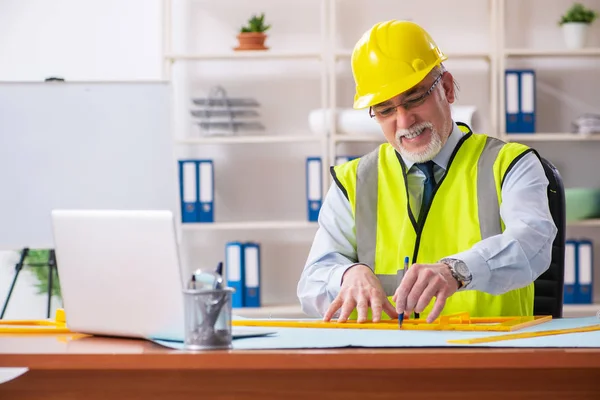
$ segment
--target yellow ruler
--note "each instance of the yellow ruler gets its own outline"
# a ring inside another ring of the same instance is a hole
[[[515,331],[552,320],[552,316],[512,317],[469,317],[468,313],[460,313],[441,317],[431,323],[427,323],[426,319],[404,319],[402,327],[399,328],[397,319],[391,320],[382,320],[378,322],[368,321],[360,324],[355,320],[349,320],[345,322],[314,320],[282,320],[272,319],[268,320],[254,319],[232,320],[232,326],[239,326],[297,328],[353,329],[398,330],[431,330],[454,331]]]
[[[574,333],[597,331],[600,331],[600,324],[591,326],[563,329],[518,333],[510,334],[506,334],[495,336],[491,336],[480,338],[447,340],[447,343],[456,344],[475,344],[511,340],[556,335]]]
[[[23,334],[27,333],[38,334],[42,334],[73,333],[66,327],[66,317],[63,309],[59,308],[56,311],[54,320],[0,320],[0,334],[4,333],[7,334]]]

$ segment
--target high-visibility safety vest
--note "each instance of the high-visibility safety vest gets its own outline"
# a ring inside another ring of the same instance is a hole
[[[465,133],[452,154],[445,174],[436,185],[431,203],[422,221],[417,221],[409,206],[406,166],[399,155],[391,145],[386,143],[364,156],[332,168],[332,176],[350,202],[355,222],[358,263],[366,264],[373,269],[390,301],[404,274],[404,259],[407,255],[413,263],[426,264],[436,263],[442,258],[467,250],[483,239],[502,233],[505,228],[499,211],[502,200],[501,191],[504,178],[514,164],[532,149],[522,144],[505,142],[486,135],[473,133],[467,125],[458,124],[460,129]],[[525,287],[497,295],[474,290],[458,291],[447,299],[442,315],[468,311],[471,316],[533,316],[534,283]],[[435,297],[420,315],[424,317],[429,313],[435,301]],[[351,317],[356,316],[356,309]]]

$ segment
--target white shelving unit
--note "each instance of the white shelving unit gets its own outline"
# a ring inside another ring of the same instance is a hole
[[[322,53],[308,52],[293,52],[269,51],[265,52],[253,51],[232,51],[230,52],[199,54],[167,54],[164,56],[165,60],[173,62],[178,61],[196,61],[221,60],[219,61],[228,60],[288,60],[311,59],[322,59]]]
[[[287,62],[314,61],[320,63],[320,95],[321,107],[331,115],[336,115],[337,109],[339,62],[349,63],[352,50],[343,46],[338,47],[336,39],[338,32],[338,7],[344,7],[348,2],[341,0],[319,0],[319,20],[321,31],[319,51],[309,51],[277,50],[240,52],[232,51],[197,53],[179,53],[172,50],[172,0],[163,0],[165,21],[163,62],[165,79],[172,79],[173,65],[180,63],[206,63],[215,61],[237,63],[242,66],[247,62]],[[449,60],[484,62],[487,66],[489,75],[489,87],[490,127],[486,133],[507,141],[538,142],[595,142],[600,140],[600,135],[587,136],[561,132],[553,132],[529,134],[505,134],[504,75],[508,60],[516,58],[545,58],[556,57],[574,59],[581,57],[600,57],[600,48],[589,48],[578,50],[505,47],[505,24],[507,0],[488,0],[489,36],[488,51],[464,49],[460,51],[448,51]],[[177,148],[191,148],[210,145],[229,146],[249,145],[253,146],[270,145],[293,146],[303,144],[313,144],[323,159],[323,195],[327,192],[331,180],[329,169],[339,155],[338,146],[345,144],[362,144],[373,147],[385,141],[384,135],[352,135],[340,133],[335,118],[328,118],[327,135],[318,136],[307,131],[305,135],[287,135],[283,134],[216,137],[187,138],[174,131],[174,143]],[[240,222],[217,222],[209,224],[179,224],[180,232],[225,231],[229,230],[254,231],[316,230],[318,224],[302,220],[255,220]],[[295,316],[300,313],[298,305],[270,305],[257,310],[237,310],[238,315],[257,316]],[[569,223],[569,227],[600,227],[600,219]],[[455,29],[462,29],[459,23]]]
[[[275,230],[298,229],[314,229],[319,225],[315,222],[303,221],[289,221],[277,220],[275,221],[258,221],[236,222],[217,222],[208,224],[206,223],[190,223],[182,224],[181,230],[185,231],[198,231],[221,230]]]
[[[567,49],[538,49],[516,48],[508,48],[503,51],[505,57],[517,56],[534,57],[572,57],[595,56],[600,56],[600,48]]]
[[[176,140],[175,144],[182,145],[196,145],[219,144],[258,144],[281,143],[316,143],[325,141],[324,137],[304,135],[288,135],[284,136],[270,135],[256,136],[222,136],[198,138],[182,139]]]
[[[499,17],[498,24],[498,32],[499,54],[498,60],[499,92],[498,114],[497,117],[500,122],[499,127],[500,137],[506,141],[540,142],[549,141],[595,141],[600,139],[600,135],[581,135],[570,133],[557,132],[555,133],[525,133],[521,134],[517,133],[506,134],[505,111],[506,111],[505,102],[504,77],[509,59],[524,58],[548,58],[552,59],[600,57],[600,48],[585,48],[579,49],[557,48],[552,49],[532,48],[518,48],[506,47],[505,43],[506,31],[506,16],[507,0],[495,0],[498,9],[497,13]],[[524,0],[525,3],[530,0]]]
[[[380,143],[384,143],[386,140],[383,134],[379,135],[352,135],[336,134],[331,137],[332,142],[336,143],[347,142],[360,142],[375,143],[379,144]]]
[[[315,17],[319,20],[320,38],[313,44],[314,50],[296,49],[291,46],[272,46],[268,51],[235,51],[230,48],[202,51],[203,47],[196,47],[194,51],[188,52],[176,50],[174,44],[174,29],[178,18],[189,18],[181,13],[173,20],[175,6],[193,7],[197,15],[203,7],[207,7],[207,12],[222,10],[219,4],[204,3],[187,0],[163,0],[164,14],[163,51],[164,79],[175,81],[178,65],[191,70],[204,67],[212,71],[211,65],[235,66],[240,77],[248,70],[277,63],[284,66],[280,69],[286,74],[288,63],[291,68],[302,69],[306,66],[310,67],[310,73],[321,87],[314,94],[322,109],[327,108],[327,83],[329,68],[328,54],[326,50],[327,38],[326,13],[328,0],[313,0]],[[302,146],[313,154],[320,155],[323,161],[322,192],[326,192],[329,182],[327,151],[328,141],[326,136],[296,129],[292,132],[268,127],[263,131],[249,131],[234,135],[217,136],[189,134],[189,123],[173,124],[173,142],[176,153],[194,154],[208,148],[215,149],[219,147],[228,155],[246,151],[264,151],[264,145],[276,152],[293,152],[294,148]],[[315,232],[318,225],[305,219],[274,218],[242,220],[216,216],[215,223],[177,223],[184,258],[192,258],[194,251],[189,245],[199,233],[209,237],[249,237],[276,236],[287,237],[286,232]],[[268,305],[258,308],[244,308],[234,310],[235,315],[248,316],[261,316],[299,317],[303,316],[298,303],[289,305]],[[173,97],[181,100],[180,104],[189,104],[189,95],[174,90]],[[206,78],[195,76],[195,85],[205,87],[213,85]],[[229,183],[215,178],[215,192]],[[266,1],[258,7],[268,6],[272,10],[281,6],[274,1],[269,5]],[[223,23],[233,23],[233,19],[243,22],[238,15]],[[276,249],[264,248],[262,256]],[[215,162],[215,176],[220,165]],[[189,94],[195,94],[193,89],[189,87]],[[255,93],[247,91],[249,98]],[[271,13],[267,10],[267,21]],[[265,292],[263,287],[263,303]],[[293,214],[299,214],[296,209]]]
[[[326,48],[326,39],[327,33],[326,22],[327,0],[317,0],[320,6],[321,41],[320,45],[321,51],[308,51],[302,50],[296,51],[292,49],[259,51],[237,51],[233,50],[201,53],[178,53],[173,51],[173,4],[175,0],[163,0],[163,52],[164,78],[168,80],[173,78],[173,64],[180,63],[224,61],[234,63],[238,62],[242,66],[244,62],[251,61],[257,62],[286,61],[293,62],[311,60],[319,62],[321,66],[320,78],[321,82],[321,108],[327,108],[327,76],[328,68]],[[210,145],[253,145],[276,144],[287,146],[293,146],[299,144],[314,144],[323,160],[323,165],[327,164],[327,148],[328,142],[326,136],[320,136],[307,132],[302,135],[294,135],[271,133],[263,134],[208,136],[189,138],[174,129],[174,145],[180,148],[189,148]],[[194,223],[178,224],[180,231],[241,230],[249,230],[256,229],[260,230],[307,229],[314,229],[318,224],[307,221],[294,221],[276,220],[269,221],[218,222],[210,223]],[[328,183],[328,168],[323,167],[323,194],[326,190]]]
[[[343,7],[348,2],[341,0],[320,0],[320,21],[322,32],[320,47],[322,51],[294,51],[290,50],[246,51],[238,52],[233,50],[201,53],[182,53],[173,51],[172,12],[173,0],[163,0],[164,13],[163,52],[164,71],[165,79],[172,79],[173,64],[179,63],[223,61],[242,63],[251,60],[262,62],[281,60],[295,61],[304,60],[316,60],[322,64],[321,79],[322,83],[321,98],[322,108],[335,116],[336,108],[336,95],[338,88],[336,82],[336,63],[340,60],[349,62],[352,50],[348,48],[337,48],[335,40],[337,29],[337,6]],[[330,118],[326,135],[320,136],[308,133],[304,135],[247,135],[216,137],[185,138],[175,131],[174,143],[177,147],[184,148],[196,146],[215,145],[275,144],[290,145],[305,143],[313,143],[319,146],[323,161],[323,192],[325,194],[331,182],[328,166],[333,164],[337,156],[337,144],[356,142],[376,145],[385,141],[384,135],[353,135],[339,134],[335,118]],[[496,0],[488,0],[489,4],[490,36],[489,51],[471,50],[467,49],[447,53],[451,59],[466,60],[482,60],[489,64],[490,72],[489,86],[491,95],[489,101],[492,110],[497,104],[496,41],[496,26],[493,22],[496,18],[497,7]],[[297,228],[297,224],[284,221],[274,221],[270,222],[257,221],[238,223],[215,223],[205,227],[204,224],[185,224],[181,230],[240,229],[284,229],[284,227]],[[496,126],[496,115],[491,115],[492,126]],[[316,224],[308,224],[310,228]]]
[[[596,146],[596,142],[600,139],[600,134],[585,135],[565,132],[554,132],[516,133],[506,133],[505,112],[505,95],[504,78],[508,62],[515,60],[568,60],[572,62],[581,59],[597,59],[600,63],[600,47],[588,47],[580,49],[555,48],[517,47],[506,46],[506,33],[508,0],[497,0],[499,21],[498,28],[499,56],[498,60],[499,66],[498,70],[499,80],[499,99],[498,116],[501,138],[506,141],[521,142],[532,146],[538,144],[558,146],[567,146],[571,143],[584,142],[590,142],[590,146]],[[597,304],[568,304],[564,306],[563,312],[565,317],[574,317],[600,315],[600,299],[596,299]],[[600,218],[587,220],[567,222],[567,228],[600,228]],[[520,7],[527,4],[529,0],[525,0],[518,3]],[[536,120],[540,118],[539,107],[536,111]],[[564,3],[565,10],[571,3]],[[517,3],[513,1],[510,6],[515,7]],[[599,269],[595,263],[595,275]],[[544,69],[535,67],[534,69]],[[534,95],[539,96],[539,92]]]
[[[584,135],[579,134],[575,133],[537,133],[532,134],[505,134],[505,141],[530,142],[542,142],[563,141],[561,142],[570,141],[595,141],[600,140],[600,134]]]

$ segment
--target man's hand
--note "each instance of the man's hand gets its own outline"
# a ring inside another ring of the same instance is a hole
[[[441,263],[435,264],[414,264],[406,271],[401,283],[395,293],[393,299],[396,304],[396,313],[422,312],[434,296],[436,300],[431,312],[426,319],[428,323],[433,322],[443,310],[447,298],[457,291],[459,287],[457,280],[453,277],[447,264]]]
[[[356,307],[358,313],[357,322],[366,322],[369,305],[372,310],[372,322],[380,322],[382,310],[392,318],[397,318],[397,314],[393,306],[387,298],[380,282],[368,266],[359,264],[348,269],[344,274],[342,281],[341,290],[328,309],[324,317],[324,321],[330,321],[335,312],[341,308],[340,314],[338,318],[338,322],[346,322],[352,312]]]

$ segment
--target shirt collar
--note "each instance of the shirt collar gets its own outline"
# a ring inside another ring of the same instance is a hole
[[[434,163],[445,170],[447,169],[450,158],[456,146],[464,135],[464,132],[460,130],[457,124],[453,122],[453,129],[445,144],[437,155],[433,159]],[[402,156],[404,162],[408,171],[415,163],[406,159]]]

